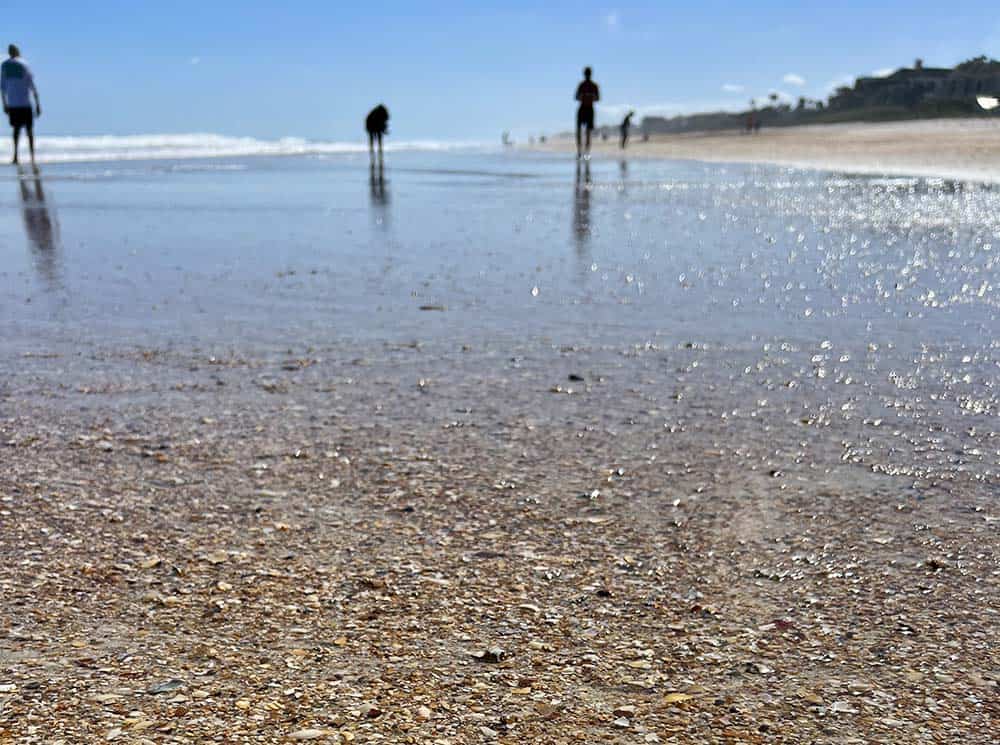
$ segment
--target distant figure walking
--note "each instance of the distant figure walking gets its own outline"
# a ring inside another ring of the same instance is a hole
[[[629,133],[631,125],[631,121],[635,113],[634,111],[630,111],[625,117],[620,126],[621,139],[620,146],[623,151],[626,148],[629,136]]]
[[[8,116],[10,124],[13,129],[13,164],[18,164],[18,152],[21,129],[26,129],[27,133],[32,164],[35,160],[34,136],[33,129],[34,118],[41,115],[40,101],[30,68],[20,57],[20,51],[16,45],[12,44],[8,47],[9,58],[0,65],[0,96],[2,96],[4,111]],[[31,100],[32,93],[35,103],[33,111]]]
[[[369,139],[370,154],[373,162],[375,158],[375,145],[377,140],[378,150],[378,158],[381,163],[383,156],[383,137],[388,131],[389,112],[384,105],[380,103],[367,116],[365,122],[365,126]]]
[[[584,127],[586,131],[585,147],[587,155],[589,156],[591,145],[591,138],[594,127],[595,115],[594,104],[600,100],[599,86],[592,79],[592,70],[589,66],[583,70],[584,79],[579,85],[574,99],[579,102],[579,107],[577,112],[576,137],[578,157],[582,157],[584,153],[581,131]]]

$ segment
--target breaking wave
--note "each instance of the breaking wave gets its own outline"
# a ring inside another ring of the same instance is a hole
[[[368,144],[361,142],[334,142],[314,141],[298,138],[284,138],[273,140],[206,134],[180,134],[174,135],[82,136],[41,136],[36,139],[38,162],[49,163],[153,160],[180,160],[227,157],[264,156],[336,155],[366,153]],[[484,148],[481,143],[471,143],[429,141],[387,142],[386,151],[443,151]],[[9,158],[11,148],[9,141],[3,145]]]

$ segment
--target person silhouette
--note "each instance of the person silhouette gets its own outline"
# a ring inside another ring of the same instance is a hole
[[[576,122],[576,137],[578,158],[584,156],[582,136],[582,129],[586,130],[585,144],[587,156],[590,152],[592,132],[594,128],[595,113],[594,104],[600,100],[600,94],[598,85],[592,81],[592,69],[588,66],[583,71],[584,79],[577,87],[575,98],[579,103]]]
[[[383,136],[388,133],[388,123],[390,116],[386,107],[380,103],[367,115],[365,122],[365,127],[369,140],[370,156],[373,162],[375,158],[375,145],[377,140],[378,152],[378,158],[380,162],[383,160]]]
[[[20,51],[14,43],[8,46],[9,58],[0,65],[0,96],[2,100],[4,112],[8,116],[13,132],[13,157],[12,164],[18,164],[18,151],[21,128],[26,129],[32,163],[35,163],[35,152],[33,127],[34,119],[41,116],[40,98],[30,68],[20,56]],[[33,94],[35,104],[33,110],[31,99]]]
[[[629,136],[629,133],[631,125],[631,121],[635,113],[634,111],[629,111],[623,120],[620,126],[620,131],[621,137],[620,146],[623,151],[626,148]]]

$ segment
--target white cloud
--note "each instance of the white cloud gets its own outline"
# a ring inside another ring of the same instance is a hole
[[[891,75],[895,72],[897,68],[880,68],[882,69],[875,70],[872,74],[873,77],[879,78],[883,78],[887,77]]]
[[[201,58],[197,56],[195,56],[190,58],[190,64],[192,65],[196,65],[200,64],[201,60]]]
[[[800,75],[793,73],[787,73],[783,78],[783,82],[789,85],[800,86],[806,86],[806,80]]]
[[[617,11],[612,11],[606,15],[604,21],[607,28],[612,31],[617,30],[620,26],[620,18]]]
[[[745,91],[745,87],[743,85],[731,83],[726,83],[722,85],[722,90],[727,93],[737,94],[738,93],[742,93]]]

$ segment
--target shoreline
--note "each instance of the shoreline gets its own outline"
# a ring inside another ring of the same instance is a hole
[[[748,163],[827,171],[847,171],[856,174],[948,179],[1000,184],[1000,118],[994,119],[946,119],[883,123],[852,123],[765,129],[753,136],[734,131],[654,135],[646,142],[634,135],[623,155],[628,158],[693,160],[715,163]],[[570,137],[559,137],[532,149],[549,152],[574,152],[576,143]],[[593,154],[603,156],[623,156],[616,140],[593,142]]]

